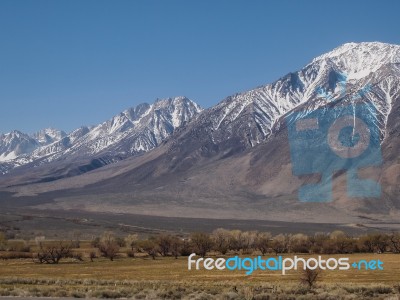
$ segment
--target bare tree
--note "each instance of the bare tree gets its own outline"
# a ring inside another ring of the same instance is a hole
[[[271,245],[272,234],[269,232],[263,232],[257,234],[255,242],[255,247],[264,255],[267,253]]]
[[[98,246],[99,251],[101,252],[103,256],[109,258],[112,262],[117,255],[117,254],[120,248],[120,247],[116,238],[112,232],[105,232],[101,237]]]
[[[245,253],[250,253],[253,251],[251,250],[255,248],[255,243],[257,236],[258,232],[256,231],[246,231],[242,233],[241,240],[241,248],[244,254]]]
[[[393,232],[392,232],[390,236],[390,242],[391,244],[392,252],[396,253],[400,253],[400,234],[398,231],[397,233]]]
[[[149,256],[151,256],[153,260],[155,259],[159,250],[158,244],[153,240],[151,239],[147,239],[149,240],[144,240],[140,242],[139,246],[146,252],[147,252]]]
[[[324,253],[325,251],[326,242],[329,240],[329,236],[324,233],[317,232],[315,235],[309,237],[310,249],[312,253]]]
[[[230,245],[231,235],[230,231],[222,228],[218,228],[212,232],[212,238],[214,242],[214,244],[215,250],[219,251],[222,255],[226,254],[229,249]]]
[[[193,233],[190,238],[193,245],[196,251],[200,256],[204,257],[207,253],[207,252],[211,250],[213,246],[213,242],[211,238],[208,234],[200,232],[196,232],[198,233]]]
[[[321,273],[322,272],[318,269],[314,269],[314,270],[307,268],[306,269],[302,271],[300,279],[301,283],[306,284],[310,290],[311,289],[312,289],[315,285],[318,280],[319,280]]]
[[[167,256],[169,253],[171,248],[172,236],[163,234],[158,237],[157,241],[161,255],[163,256]]]
[[[180,254],[183,256],[189,256],[193,251],[193,247],[188,239],[182,239],[181,241]]]
[[[80,231],[74,231],[72,235],[73,236],[72,239],[72,247],[75,248],[80,248],[80,241],[82,234]]]
[[[130,256],[133,257],[134,257],[135,253],[135,247],[137,243],[138,239],[138,235],[136,234],[129,234],[125,239],[126,245],[131,248]]]
[[[239,251],[241,250],[244,252],[248,252],[255,247],[255,241],[257,236],[257,232],[255,231],[246,231],[244,232],[240,230],[234,230],[230,231],[230,249],[235,251]]]
[[[39,250],[36,255],[37,261],[40,263],[54,264],[58,264],[61,259],[64,258],[69,257],[71,254],[71,244],[65,244],[62,242],[56,243],[52,242],[45,245],[42,241],[39,245]]]
[[[307,235],[299,233],[292,236],[291,245],[291,250],[295,253],[309,253],[311,244],[309,237]]]
[[[375,247],[378,251],[380,253],[385,253],[389,244],[389,238],[386,234],[380,233],[374,233],[372,237],[372,241]]]
[[[330,238],[333,243],[333,252],[342,254],[344,253],[348,253],[352,252],[354,243],[354,242],[355,241],[342,231],[336,230],[338,231],[334,231],[330,234]]]
[[[290,242],[290,240],[291,236],[286,234],[279,234],[273,238],[271,245],[271,247],[277,255],[281,253],[285,253],[289,252]]]
[[[374,244],[373,239],[371,235],[364,235],[360,237],[358,242],[361,249],[361,250],[369,253],[373,253],[374,251]]]
[[[333,239],[333,240],[338,238],[339,237],[344,237],[348,236],[344,232],[340,230],[336,230],[332,232],[329,235],[330,238]]]
[[[173,236],[171,239],[171,253],[177,260],[178,256],[182,253],[183,244],[183,241],[178,237],[177,236]]]
[[[238,230],[231,230],[230,233],[229,246],[230,250],[236,251],[240,251],[241,247],[242,238],[241,240],[242,231]]]

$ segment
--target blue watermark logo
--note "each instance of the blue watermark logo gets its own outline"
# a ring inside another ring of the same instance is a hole
[[[213,270],[244,271],[246,275],[251,275],[255,270],[266,271],[280,271],[282,275],[286,275],[289,270],[304,270],[308,269],[313,270],[317,269],[324,270],[338,270],[343,271],[350,270],[352,268],[356,270],[364,270],[375,271],[384,270],[383,262],[380,260],[364,260],[364,259],[351,263],[349,257],[331,257],[325,258],[321,256],[313,257],[301,257],[296,255],[293,257],[285,257],[281,256],[273,257],[264,257],[260,256],[252,257],[243,257],[237,256],[225,258],[221,257],[217,258],[207,258],[197,257],[196,253],[192,253],[188,258],[188,270],[199,270],[203,269],[208,270]]]
[[[380,138],[376,108],[373,104],[365,102],[356,103],[356,99],[360,98],[369,91],[371,87],[367,86],[350,99],[353,104],[343,105],[339,104],[333,105],[329,103],[321,108],[310,112],[306,111],[296,111],[287,116],[288,133],[293,174],[297,176],[318,174],[322,177],[319,183],[303,185],[299,191],[299,200],[303,202],[327,202],[332,201],[332,180],[334,172],[343,171],[347,172],[347,197],[379,197],[381,193],[381,187],[379,183],[372,180],[359,178],[358,173],[360,168],[382,165]],[[327,97],[328,102],[332,101],[332,96],[322,89],[318,89],[318,93]],[[339,82],[340,89],[345,92],[346,88],[345,82]]]
[[[336,81],[337,79],[336,87],[337,85],[338,90],[337,92],[331,91],[322,87],[318,87],[316,88],[316,92],[318,96],[325,99],[329,102],[333,101],[335,99],[340,98],[338,99],[345,97],[347,92],[348,76],[344,73],[338,73],[337,76]],[[351,95],[350,100],[355,100],[361,98],[366,95],[370,90],[371,92],[372,85],[368,84],[362,88],[356,93],[352,96]]]

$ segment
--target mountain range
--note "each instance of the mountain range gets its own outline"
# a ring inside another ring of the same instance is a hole
[[[287,74],[273,83],[227,97],[216,105],[204,110],[194,102],[184,97],[161,99],[152,104],[142,104],[127,110],[105,122],[91,127],[82,127],[68,134],[54,129],[47,129],[31,136],[16,131],[0,136],[0,189],[14,194],[14,199],[29,198],[47,199],[45,204],[33,208],[50,210],[54,209],[173,216],[322,222],[359,223],[366,219],[387,221],[398,220],[400,209],[400,46],[375,42],[363,43],[347,43],[314,59],[299,71]],[[306,116],[317,110],[327,111],[366,102],[374,108],[376,115],[373,121],[379,132],[383,164],[360,169],[359,177],[373,179],[382,186],[380,197],[348,197],[346,171],[338,170],[333,175],[333,201],[325,203],[305,203],[298,200],[298,192],[302,185],[321,181],[320,174],[296,176],[293,172],[288,132],[288,121],[294,113]]]
[[[52,162],[62,162],[66,160],[73,160],[78,161],[90,159],[91,163],[82,165],[76,162],[76,168],[70,171],[66,176],[79,174],[125,158],[146,152],[156,147],[177,129],[191,120],[203,110],[195,103],[184,97],[175,97],[177,98],[159,99],[153,104],[144,103],[124,111],[109,120],[95,126],[89,127],[84,126],[77,129],[68,134],[62,131],[49,128],[34,134],[32,136],[16,131],[0,136],[0,171],[5,174],[24,165],[27,168],[35,167]]]

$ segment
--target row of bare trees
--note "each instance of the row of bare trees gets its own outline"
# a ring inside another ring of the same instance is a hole
[[[154,259],[159,255],[164,256],[186,256],[194,252],[203,257],[212,251],[224,255],[230,253],[252,254],[257,252],[263,255],[267,253],[281,254],[286,253],[340,254],[361,252],[368,253],[382,253],[387,252],[400,253],[400,233],[375,233],[367,234],[357,237],[352,237],[341,231],[335,231],[329,234],[319,233],[314,235],[296,234],[279,234],[274,236],[268,232],[229,230],[220,228],[215,230],[211,234],[200,232],[193,233],[186,238],[165,234],[140,240],[137,235],[129,235],[123,239],[115,237],[112,233],[106,233],[92,242],[93,246],[98,248],[102,255],[113,260],[117,255],[121,247],[128,247],[128,256],[134,257],[136,252],[144,252]]]
[[[105,232],[102,236],[97,238],[92,241],[92,246],[98,249],[103,256],[113,260],[118,254],[123,246],[128,248],[127,255],[130,257],[135,257],[135,252],[145,252],[154,259],[157,255],[168,256],[173,256],[176,258],[182,255],[188,255],[190,250],[188,239],[184,239],[174,235],[167,235],[165,234],[140,240],[139,239],[137,234],[130,234],[123,239],[115,236],[112,232]]]
[[[370,233],[355,237],[349,235],[341,231],[335,231],[329,234],[319,233],[313,235],[297,234],[283,234],[273,235],[269,232],[230,230],[219,228],[210,233],[198,232],[193,233],[188,236],[179,236],[168,234],[162,234],[142,239],[136,234],[131,234],[124,237],[116,236],[111,232],[107,232],[92,241],[92,247],[97,248],[97,252],[93,249],[88,255],[91,261],[100,254],[104,257],[114,260],[119,254],[123,253],[130,257],[134,257],[138,252],[145,253],[154,259],[158,256],[171,256],[176,258],[180,256],[187,256],[194,252],[203,257],[210,253],[221,254],[260,254],[264,255],[268,253],[278,254],[289,253],[341,254],[350,253],[383,253],[387,252],[400,253],[400,232],[382,233]],[[75,240],[68,242],[57,242],[45,241],[43,237],[35,241],[37,246],[34,255],[34,260],[40,263],[57,264],[61,259],[71,257],[82,261],[82,251],[78,252],[72,250],[79,247],[79,241]],[[13,247],[7,245],[7,240],[4,235],[0,233],[0,243],[2,247],[12,249]],[[18,248],[22,249],[29,248],[25,244]]]

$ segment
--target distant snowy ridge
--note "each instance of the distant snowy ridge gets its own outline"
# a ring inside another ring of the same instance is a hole
[[[174,130],[196,117],[203,110],[199,105],[185,97],[174,97],[176,98],[159,99],[153,104],[144,103],[126,110],[115,116],[109,120],[91,128],[85,127],[78,128],[69,134],[52,129],[45,129],[35,134],[31,137],[19,132],[15,132],[0,136],[0,158],[4,163],[0,167],[0,172],[6,173],[12,169],[36,161],[36,165],[53,161],[65,157],[77,156],[82,157],[89,157],[104,153],[114,156],[128,156],[151,150],[172,134]]]

